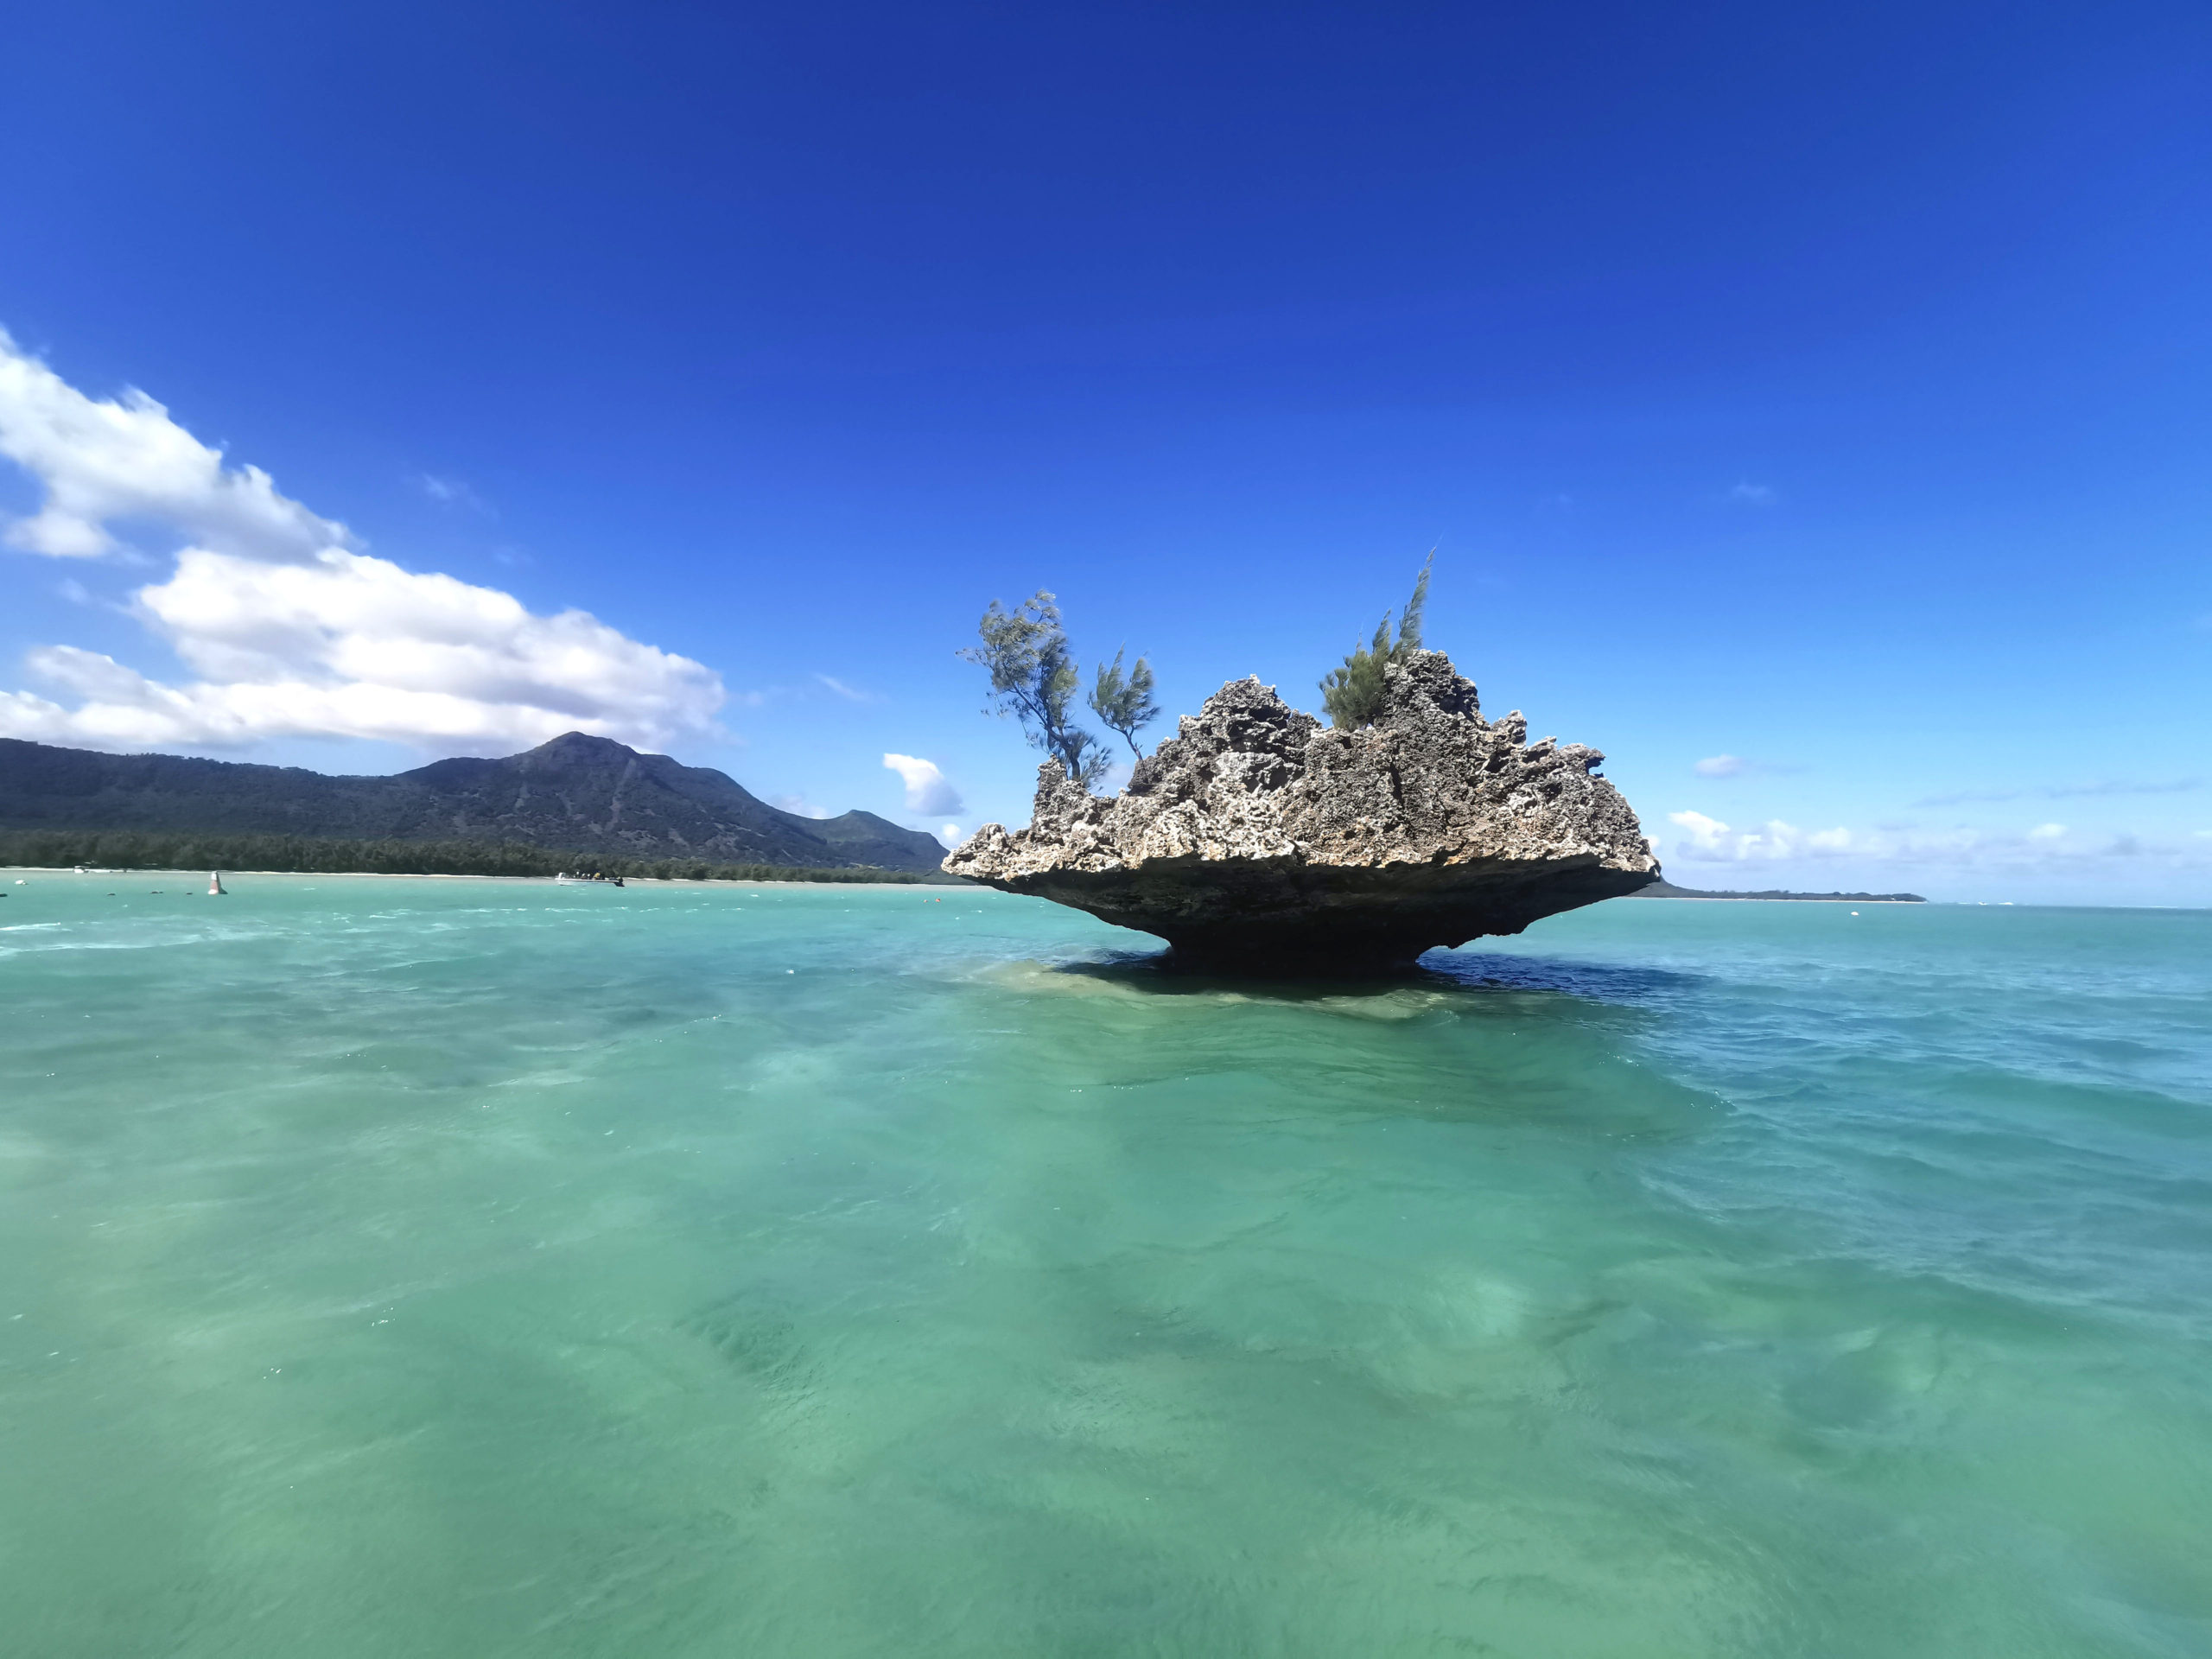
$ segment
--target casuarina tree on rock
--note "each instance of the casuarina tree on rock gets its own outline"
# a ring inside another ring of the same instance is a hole
[[[1390,614],[1386,611],[1370,645],[1357,649],[1320,683],[1324,708],[1334,727],[1352,731],[1373,724],[1381,717],[1386,706],[1384,669],[1391,664],[1403,664],[1423,648],[1421,622],[1434,555],[1433,549],[1420,571],[1413,593],[1402,614],[1395,644],[1390,638]]]
[[[1153,696],[1154,680],[1147,659],[1141,656],[1125,675],[1122,668],[1125,648],[1118,649],[1112,664],[1099,664],[1094,686],[1087,699],[1091,709],[1107,727],[1122,735],[1136,760],[1143,758],[1135,741],[1135,732],[1158,717],[1159,709]]]
[[[1009,612],[994,599],[979,624],[980,645],[958,651],[959,657],[988,669],[995,705],[985,712],[1017,717],[1029,742],[1055,758],[1070,778],[1087,786],[1103,775],[1110,762],[1096,736],[1071,721],[1069,708],[1080,680],[1052,593],[1041,589]]]

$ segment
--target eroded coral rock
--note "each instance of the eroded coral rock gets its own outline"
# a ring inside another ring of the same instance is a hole
[[[1226,684],[1136,769],[1120,796],[1093,797],[1052,762],[1040,768],[1032,825],[1016,832],[988,823],[944,861],[946,871],[1083,909],[1109,922],[1167,938],[1179,960],[1244,972],[1361,973],[1407,965],[1425,949],[1519,931],[1541,917],[1633,891],[1657,879],[1659,868],[1625,799],[1594,771],[1605,757],[1586,746],[1526,741],[1526,721],[1517,711],[1493,723],[1481,717],[1475,688],[1437,652],[1388,668],[1388,709],[1375,725],[1352,732],[1325,728],[1253,679]]]

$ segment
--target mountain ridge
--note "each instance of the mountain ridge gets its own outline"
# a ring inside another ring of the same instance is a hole
[[[501,758],[456,757],[391,776],[325,774],[301,768],[150,753],[124,756],[0,738],[0,829],[271,833],[369,840],[505,842],[631,857],[683,856],[803,868],[934,870],[945,854],[935,837],[858,810],[824,820],[804,817],[762,802],[723,772],[634,750],[613,740],[571,731],[530,750]]]

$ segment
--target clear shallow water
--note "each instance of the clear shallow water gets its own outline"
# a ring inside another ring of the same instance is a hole
[[[2212,1648],[2212,914],[1624,901],[1556,919],[1386,990],[1279,993],[1164,979],[1125,959],[1135,938],[1052,907],[972,891],[573,889],[451,880],[240,877],[219,902],[184,878],[32,878],[0,905],[0,1630],[26,1656],[850,1655],[2182,1656]]]

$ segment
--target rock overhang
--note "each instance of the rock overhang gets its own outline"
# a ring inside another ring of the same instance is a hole
[[[1543,916],[1634,891],[1656,879],[1659,867],[1625,798],[1596,772],[1602,753],[1547,738],[1530,745],[1518,710],[1493,723],[1482,717],[1476,690],[1440,652],[1421,652],[1386,669],[1385,709],[1374,724],[1354,730],[1325,727],[1254,678],[1227,683],[1136,768],[1119,796],[1094,797],[1053,762],[1041,766],[1032,824],[1020,831],[987,823],[944,861],[945,869],[1011,892],[1041,896],[1167,940],[1182,961],[1255,973],[1366,972],[1409,964],[1424,950],[1488,934],[1515,934]]]

